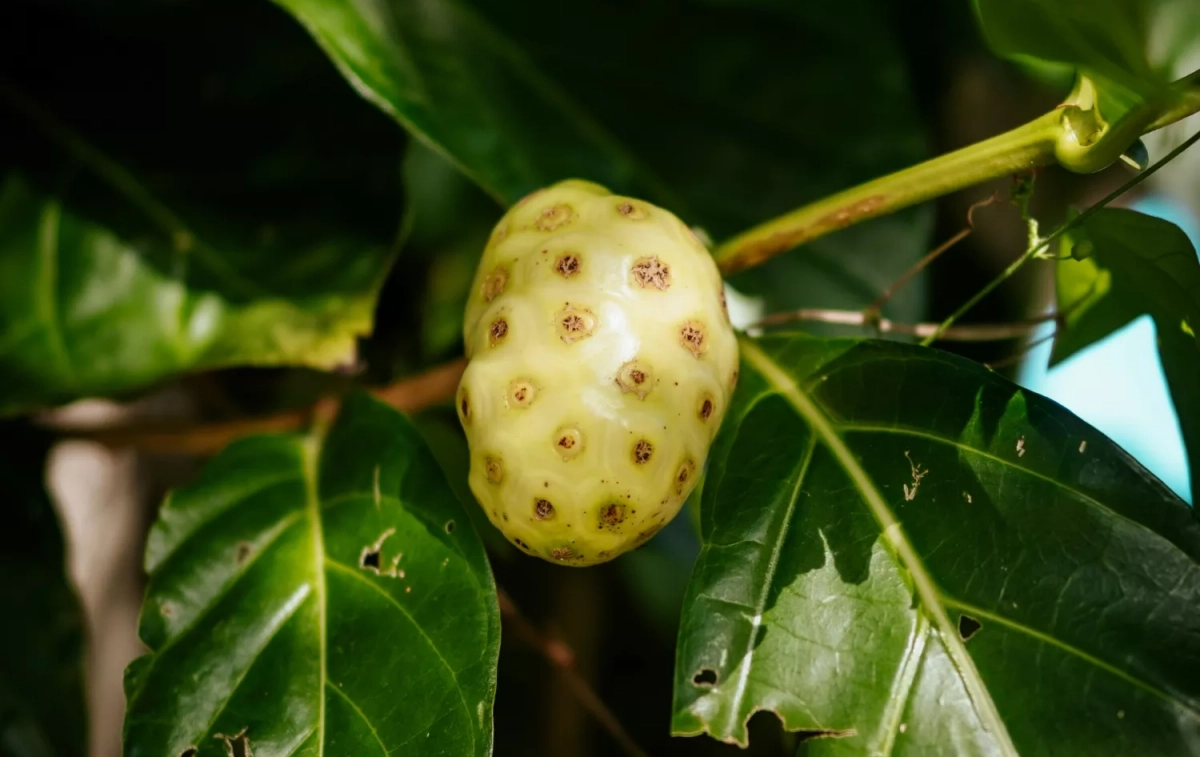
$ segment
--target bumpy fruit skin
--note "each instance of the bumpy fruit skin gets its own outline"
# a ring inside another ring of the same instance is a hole
[[[457,392],[456,405],[470,448],[469,486],[492,523],[523,551],[553,562],[579,567],[604,562],[643,544],[676,515],[696,484],[737,380],[738,346],[726,309],[721,277],[708,251],[676,216],[645,201],[613,194],[595,183],[570,179],[532,193],[499,220],[481,257],[465,312],[464,335],[468,364]]]

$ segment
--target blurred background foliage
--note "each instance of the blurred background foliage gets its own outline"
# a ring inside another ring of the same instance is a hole
[[[716,239],[823,195],[1006,130],[1054,107],[1067,87],[1060,73],[1003,62],[985,48],[969,4],[960,0],[845,0],[835,3],[664,1],[618,9],[598,2],[572,6],[572,34],[561,34],[562,6],[544,3],[409,4],[431,37],[408,41],[435,74],[424,83],[456,106],[421,123],[422,130],[493,167],[473,182],[441,151],[406,134],[386,113],[357,95],[306,29],[267,0],[10,0],[0,8],[0,365],[0,391],[9,411],[98,394],[134,402],[124,418],[219,420],[302,406],[353,381],[381,384],[461,354],[461,306],[478,253],[503,207],[546,179],[576,172],[666,205]],[[698,543],[690,519],[680,517],[645,548],[590,571],[570,571],[522,558],[484,526],[497,580],[533,622],[562,636],[577,654],[581,671],[650,754],[791,754],[801,741],[765,713],[752,718],[750,750],[668,735],[678,607]],[[835,234],[731,279],[747,314],[807,307],[861,309],[928,249],[964,228],[969,205],[1010,187],[1003,179]],[[1135,451],[1186,497],[1177,424],[1165,412],[1162,372],[1139,375],[1132,387],[1148,406],[1084,400],[1114,392],[1113,372],[1155,363],[1144,332],[1140,342],[1111,338],[1048,374],[1044,350],[997,369],[1064,403]],[[141,597],[141,538],[162,492],[192,475],[196,461],[133,453],[100,459],[133,480],[60,505],[73,552],[71,579],[94,609],[104,596]],[[495,754],[608,755],[617,748],[536,649],[509,642],[501,648]],[[139,328],[137,370],[31,374],[27,366],[47,361],[45,322],[18,323],[31,264],[4,246],[18,228],[26,245],[40,233],[30,218],[53,205],[69,222],[60,264],[101,252],[123,262],[104,280],[85,279],[64,266],[61,346],[83,364],[101,365],[113,346],[110,328]],[[998,203],[975,214],[975,232],[890,300],[883,314],[904,322],[944,317],[1021,252],[1026,233],[1015,208]],[[87,615],[91,754],[119,754],[120,671],[133,653],[136,601]],[[1047,229],[1129,177],[1118,164],[1092,177],[1048,169],[1038,176],[1032,209]],[[1130,197],[1195,230],[1200,206],[1194,150]],[[964,321],[1012,321],[1042,313],[1054,298],[1049,266],[1029,266]],[[451,408],[418,413],[418,424],[465,499],[465,446]],[[6,429],[4,446],[22,450],[22,486],[35,487],[45,449]],[[941,345],[982,362],[1004,362],[1026,347],[1017,342]],[[60,492],[91,465],[58,459],[46,474]],[[97,507],[120,507],[122,531],[83,528]],[[98,581],[80,581],[90,555],[110,555],[127,548]],[[63,557],[43,522],[31,522],[46,563],[55,566]],[[556,150],[557,129],[582,130],[591,149],[580,152]],[[359,88],[402,85],[396,72],[363,70]],[[538,123],[521,98],[549,102],[562,123]],[[0,754],[77,754],[77,743],[33,752],[0,739]],[[270,324],[280,311],[297,316],[304,333],[279,335]],[[1183,137],[1173,127],[1147,140],[1154,158]],[[320,17],[302,0],[286,1],[320,39]],[[466,45],[462,60],[436,57],[447,38]],[[21,733],[7,703],[0,699],[3,734]],[[247,311],[264,290],[274,307],[266,316]],[[582,124],[567,99],[599,119]],[[508,129],[517,142],[496,142],[493,128]],[[82,718],[70,701],[54,717]]]

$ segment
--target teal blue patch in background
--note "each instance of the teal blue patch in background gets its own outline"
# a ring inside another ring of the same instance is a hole
[[[1046,369],[1052,345],[1048,340],[1029,353],[1018,375],[1018,383],[1061,404],[1108,436],[1147,467],[1182,498],[1193,503],[1184,443],[1155,346],[1155,327],[1149,316],[1144,316],[1050,370]],[[1194,245],[1200,246],[1200,220],[1181,205],[1161,196],[1149,196],[1131,204],[1132,209],[1176,223],[1187,233]],[[1053,330],[1053,324],[1049,323],[1032,338],[1047,337]]]

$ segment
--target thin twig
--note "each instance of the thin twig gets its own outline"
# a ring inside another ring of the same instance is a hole
[[[907,324],[876,317],[869,311],[856,311],[821,309],[802,309],[767,316],[749,328],[773,326],[797,322],[818,322],[842,325],[872,327],[883,333],[892,333],[923,337],[935,333],[942,324],[932,323]],[[1001,340],[1025,336],[1047,321],[1056,319],[1058,314],[1051,314],[1033,319],[995,324],[974,324],[946,329],[938,338],[943,341],[980,342]]]
[[[866,308],[869,312],[878,313],[887,302],[893,297],[895,292],[910,281],[917,274],[927,267],[943,254],[971,234],[974,229],[973,216],[975,210],[992,204],[998,201],[999,195],[994,193],[987,198],[971,205],[967,212],[967,226],[927,254],[884,290],[874,302]]]
[[[524,616],[504,589],[498,587],[498,600],[502,618],[508,623],[519,639],[544,656],[565,678],[574,694],[630,757],[648,757],[647,753],[635,742],[620,722],[578,670],[573,651],[563,642],[542,633]]]
[[[218,422],[187,425],[169,424],[140,424],[96,428],[60,425],[50,426],[58,435],[67,438],[95,440],[113,448],[126,448],[170,454],[206,455],[215,453],[236,439],[254,433],[286,432],[302,429],[315,421],[329,421],[336,415],[340,405],[340,397],[328,395],[307,407],[265,416]],[[466,364],[465,358],[459,358],[386,386],[368,389],[369,393],[397,410],[411,412],[426,408],[453,396]]]
[[[997,287],[1017,272],[1024,264],[1049,247],[1051,243],[1067,232],[1079,226],[1101,209],[1148,178],[1200,139],[1200,132],[1197,132],[1148,168],[1124,183],[1111,193],[1047,236],[1038,244],[1030,246],[1022,255],[941,323],[938,329],[924,339],[922,345],[927,346],[934,342],[960,318]]]

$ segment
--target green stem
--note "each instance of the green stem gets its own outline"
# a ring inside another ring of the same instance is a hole
[[[1056,163],[1081,174],[1099,171],[1117,159],[1141,135],[1200,111],[1200,71],[1174,83],[1169,107],[1157,102],[1144,102],[1114,122],[1106,122],[1096,107],[1094,85],[1083,76],[1063,106],[1005,133],[874,180],[823,199],[766,222],[723,242],[714,251],[714,257],[724,276],[761,264],[774,256],[829,233],[872,218],[885,215],[985,181]]]
[[[824,235],[874,217],[881,216],[987,180],[1050,164],[1055,161],[1055,145],[1060,133],[1060,112],[1053,111],[1013,130],[831,196],[764,223],[721,244],[713,253],[718,266],[727,275],[755,266],[780,253]]]
[[[1085,222],[1088,218],[1138,184],[1144,181],[1200,139],[1200,132],[1197,132],[1161,159],[1123,184],[1108,195],[1053,232],[1039,243],[1031,246],[1002,272],[942,322],[935,331],[922,340],[921,346],[929,346],[938,339],[960,318],[997,287],[1013,275],[1026,263],[1044,250],[1048,249],[1050,244],[1064,234]]]

